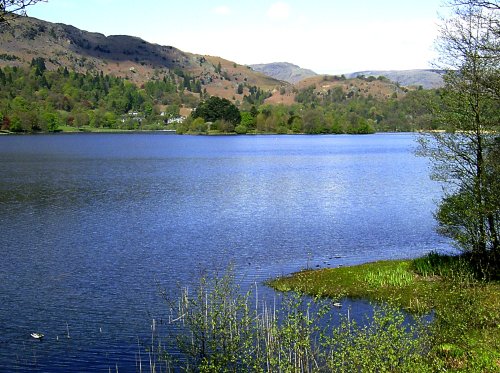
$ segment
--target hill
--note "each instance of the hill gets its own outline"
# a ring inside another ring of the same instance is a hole
[[[374,131],[394,131],[436,128],[426,107],[427,101],[440,99],[436,92],[404,87],[384,77],[364,76],[349,79],[344,76],[316,75],[303,79],[294,85],[265,75],[246,66],[218,57],[184,52],[174,47],[149,43],[137,37],[122,35],[107,36],[81,30],[69,25],[51,23],[32,18],[20,18],[10,26],[0,28],[0,131],[27,132],[70,130],[174,129],[181,133],[248,133],[370,133]],[[241,112],[241,123],[222,122],[189,117],[189,113],[210,95],[231,100]],[[294,72],[295,65],[285,64]]]
[[[318,75],[314,71],[307,69],[305,69],[293,64],[285,62],[275,62],[277,63],[259,64],[250,65],[254,70],[262,73],[273,78],[284,81],[294,84],[306,78]]]
[[[354,78],[361,75],[368,77],[368,76],[372,76],[376,77],[383,76],[394,82],[398,83],[399,85],[408,87],[413,86],[417,87],[421,86],[426,89],[438,88],[443,86],[443,78],[442,80],[443,71],[439,70],[425,69],[417,69],[413,70],[388,70],[386,71],[380,70],[356,72],[344,75],[348,78]]]
[[[383,100],[390,98],[395,94],[400,95],[404,94],[407,90],[399,87],[391,81],[382,77],[377,79],[368,77],[362,78],[345,78],[341,76],[321,75],[304,79],[295,86],[299,89],[305,89],[309,87],[314,87],[314,91],[318,94],[326,94],[335,90],[341,90],[348,96],[366,97],[370,96],[376,99]]]
[[[293,104],[297,91],[314,84],[317,94],[343,84],[342,80],[328,75],[319,75],[310,70],[285,62],[245,66],[219,57],[195,54],[184,52],[172,46],[165,46],[149,43],[139,38],[125,35],[106,35],[85,31],[69,25],[52,23],[28,17],[21,17],[9,26],[0,28],[0,66],[28,66],[35,57],[44,57],[48,69],[66,68],[78,72],[102,73],[124,78],[140,86],[151,80],[160,79],[166,74],[175,74],[177,81],[185,86],[187,94],[200,98],[202,92],[229,99],[234,102],[243,102],[245,96],[250,96],[258,90],[271,91],[272,95],[266,102],[273,103]],[[435,70],[407,70],[403,71],[362,71],[345,75],[348,79],[360,76],[383,76],[401,86],[421,86],[425,88],[434,88],[442,85],[442,72]],[[351,91],[366,92],[374,97],[381,98],[388,97],[398,90],[379,79],[361,82],[355,79],[353,85],[343,87],[347,95]]]
[[[303,79],[291,87],[281,87],[281,89],[274,89],[271,96],[264,101],[269,104],[276,104],[291,105],[297,102],[304,102],[320,100],[363,99],[371,98],[381,101],[385,101],[395,98],[403,98],[411,89],[406,88],[399,85],[382,76],[377,77],[360,75],[355,78],[346,78],[345,76],[323,75],[317,75]]]
[[[285,84],[285,83],[255,71],[249,67],[217,57],[200,55],[184,52],[174,47],[149,43],[137,37],[122,35],[106,36],[102,34],[85,31],[69,25],[52,23],[29,17],[23,17],[18,19],[9,26],[1,26],[0,31],[0,66],[27,65],[36,57],[44,57],[48,70],[54,70],[60,67],[84,73],[88,72],[108,74],[126,79],[140,85],[152,79],[158,79],[168,73],[174,73],[181,79],[186,76],[194,82],[199,82],[200,92],[206,90],[207,94],[216,95],[233,100],[242,100],[244,94],[248,94],[253,86],[267,91]]]

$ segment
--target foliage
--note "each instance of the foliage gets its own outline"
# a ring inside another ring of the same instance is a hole
[[[193,133],[206,133],[208,128],[207,129],[207,125],[203,119],[204,118],[198,117],[190,122],[189,125],[189,131]]]
[[[249,94],[244,96],[244,102],[250,105],[256,105],[258,106],[264,104],[264,100],[270,97],[272,93],[268,92],[267,92],[256,86],[250,86],[249,89]]]
[[[162,79],[149,81],[141,88],[123,79],[103,74],[81,73],[72,72],[62,68],[55,71],[48,71],[44,58],[38,57],[32,60],[30,67],[10,67],[0,68],[0,111],[3,115],[2,129],[19,132],[53,131],[62,126],[80,129],[89,126],[93,128],[128,129],[164,127],[168,119],[179,115],[179,106],[186,100],[184,95],[178,92],[175,82],[176,78],[167,73]],[[160,115],[160,104],[165,111],[164,116]]]
[[[334,330],[332,337],[327,339],[327,345],[331,350],[327,364],[330,371],[341,372],[420,372],[431,371],[431,365],[423,359],[429,349],[425,327],[409,325],[402,313],[390,308],[375,309],[373,318],[360,324],[345,318],[338,328]]]
[[[197,118],[201,117],[207,122],[214,122],[218,120],[223,120],[231,123],[234,125],[239,123],[241,119],[241,115],[237,107],[228,100],[223,98],[220,98],[216,96],[212,96],[207,100],[200,103],[197,107],[192,114],[193,118]]]
[[[176,129],[178,133],[208,133],[233,132],[238,126],[238,133],[292,133],[325,134],[335,133],[364,134],[379,131],[412,131],[437,127],[429,107],[442,107],[440,91],[411,90],[401,99],[378,100],[370,96],[350,95],[339,87],[319,95],[308,88],[298,92],[298,102],[290,106],[265,104],[265,100],[272,94],[248,83],[237,83],[243,91],[243,102],[234,104],[224,98],[212,97],[202,91],[201,80],[180,69],[159,73],[139,87],[124,79],[93,72],[79,73],[63,68],[51,71],[43,58],[34,56],[29,67],[10,67],[0,68],[0,110],[4,116],[2,127],[6,130],[25,132],[48,131],[43,118],[45,112],[56,114],[60,129],[69,130],[107,129],[130,130],[162,128]],[[196,107],[192,118],[202,117],[205,122],[215,123],[208,128],[189,128],[190,122],[186,125],[168,120],[178,118],[181,107]],[[17,96],[29,103],[28,107],[13,107],[12,102]],[[206,98],[201,104],[199,98]]]
[[[489,255],[491,263],[500,264],[500,215],[498,158],[500,141],[498,134],[500,113],[500,79],[500,59],[499,6],[494,11],[474,0],[450,2],[454,7],[454,16],[445,22],[442,27],[440,43],[442,64],[448,69],[445,79],[442,104],[436,112],[438,120],[453,132],[428,134],[420,139],[420,154],[430,157],[433,162],[433,177],[446,184],[445,194],[436,214],[440,232],[453,239],[459,249],[482,256]]]
[[[77,73],[66,68],[51,71],[42,57],[34,57],[29,67],[10,67],[0,68],[0,110],[4,115],[3,128],[7,130],[26,132],[48,131],[42,119],[44,112],[51,112],[58,116],[59,128],[86,130],[107,129],[130,130],[163,128],[176,129],[178,133],[209,133],[234,132],[238,126],[238,133],[253,133],[364,134],[379,131],[413,131],[438,127],[429,107],[442,107],[442,95],[440,91],[417,90],[408,92],[403,98],[382,100],[358,95],[351,96],[339,86],[320,96],[306,88],[310,95],[298,92],[299,102],[289,106],[264,103],[271,93],[245,83],[238,83],[244,89],[243,102],[233,104],[228,100],[203,93],[200,80],[179,69],[156,76],[139,87],[124,79],[97,73]],[[196,107],[192,118],[202,117],[205,122],[212,123],[209,128],[189,128],[190,123],[184,124],[168,121],[179,117],[180,107]],[[31,107],[20,110],[12,108],[11,101],[17,97],[23,97]],[[200,104],[200,98],[206,99]]]
[[[248,111],[250,107],[248,103],[257,104],[257,112],[254,116],[254,124],[246,126],[260,133],[296,133],[319,134],[365,134],[377,131],[414,131],[435,129],[439,126],[432,114],[432,108],[441,106],[441,92],[437,90],[418,90],[410,91],[402,99],[376,99],[372,97],[356,96],[350,96],[341,87],[337,87],[324,94],[317,95],[312,86],[299,91],[296,97],[298,102],[290,106],[268,104],[251,99],[251,96],[246,95],[242,107]],[[248,120],[244,115],[242,120]]]
[[[394,261],[370,263],[357,266],[301,272],[271,281],[270,285],[279,290],[286,291],[298,291],[314,296],[363,298],[403,308],[415,314],[426,314],[432,311],[432,321],[425,333],[429,351],[424,364],[408,369],[415,372],[444,370],[475,372],[493,372],[500,371],[498,364],[500,357],[500,313],[500,284],[492,272],[487,271],[488,261],[472,260],[468,255],[450,256],[435,253],[431,253],[423,257],[408,261]]]
[[[241,117],[240,124],[248,129],[254,129],[256,124],[255,117],[252,113],[248,112],[241,112]]]
[[[248,132],[248,128],[245,125],[241,124],[235,127],[235,132],[238,134],[246,134]]]
[[[330,300],[309,299],[297,294],[290,294],[270,305],[257,298],[253,291],[242,293],[234,283],[234,278],[230,272],[222,277],[202,278],[198,287],[193,291],[184,289],[179,300],[173,302],[172,312],[167,327],[182,328],[172,349],[181,352],[179,361],[171,365],[174,358],[165,350],[156,356],[168,363],[169,369],[179,369],[187,371],[212,372],[243,371],[262,372],[266,371],[301,372],[338,371],[342,372],[363,371],[420,371],[428,367],[424,359],[429,347],[424,324],[390,307],[376,307],[374,316],[357,322],[346,315],[340,315]],[[178,309],[178,314],[173,313],[173,309]]]

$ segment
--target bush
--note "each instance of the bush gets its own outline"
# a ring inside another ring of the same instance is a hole
[[[376,308],[373,318],[358,324],[347,316],[338,319],[338,312],[333,312],[333,300],[311,300],[296,293],[289,295],[272,307],[258,299],[252,303],[255,298],[251,291],[243,294],[235,284],[233,276],[231,272],[223,276],[210,279],[202,278],[196,290],[185,289],[178,300],[172,301],[170,310],[178,310],[178,315],[171,313],[168,326],[182,329],[173,349],[181,352],[182,359],[176,363],[181,371],[203,371],[207,372],[244,371],[308,372],[325,371],[347,372],[366,371],[430,371],[424,359],[429,349],[425,325],[419,322],[413,323],[400,311],[387,307]],[[156,355],[167,365],[173,361],[173,356],[161,348]]]
[[[246,126],[239,124],[241,125],[236,126],[235,128],[235,132],[238,134],[246,134],[248,130]]]
[[[191,132],[200,133],[206,133],[208,127],[203,118],[199,117],[190,122],[189,129]]]

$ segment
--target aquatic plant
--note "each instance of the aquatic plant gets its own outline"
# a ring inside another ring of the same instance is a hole
[[[373,371],[415,371],[415,367],[425,366],[424,357],[430,349],[425,324],[422,319],[406,315],[401,311],[388,306],[376,306],[373,318],[355,321],[351,318],[349,308],[343,316],[332,300],[306,297],[299,293],[289,293],[271,303],[259,299],[257,287],[243,294],[234,282],[234,276],[230,273],[212,278],[203,277],[195,290],[184,288],[171,311],[167,327],[178,328],[177,332],[163,337],[163,348],[160,342],[155,358],[159,360],[155,366],[167,367],[196,372],[237,372],[241,371],[264,372]]]

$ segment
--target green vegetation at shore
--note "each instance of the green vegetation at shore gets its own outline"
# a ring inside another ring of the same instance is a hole
[[[168,301],[170,313],[164,339],[159,329],[154,330],[151,338],[150,359],[154,366],[164,366],[167,371],[214,372],[432,372],[425,358],[429,350],[429,338],[426,332],[426,321],[406,315],[401,310],[388,306],[374,307],[374,315],[352,319],[347,308],[338,307],[331,299],[311,299],[299,293],[289,293],[270,302],[259,298],[257,287],[242,294],[230,271],[223,276],[203,277],[198,287],[183,290],[179,298]],[[172,340],[170,328],[177,330],[177,337]]]
[[[500,284],[497,272],[490,272],[472,264],[477,262],[464,255],[451,257],[432,253],[422,258],[402,261],[383,261],[356,266],[317,270],[308,270],[270,281],[269,285],[280,291],[292,291],[310,295],[338,299],[343,297],[368,299],[377,303],[385,304],[404,309],[413,314],[419,315],[430,314],[433,320],[428,331],[431,346],[426,363],[431,371],[439,367],[454,371],[481,372],[500,372]]]
[[[165,325],[165,340],[159,329],[153,333],[150,354],[155,366],[164,365],[167,371],[180,370],[210,372],[235,371],[332,372],[500,372],[500,285],[498,274],[470,263],[481,263],[466,256],[448,256],[433,253],[414,260],[384,261],[343,268],[305,271],[273,280],[267,284],[284,293],[272,301],[259,298],[257,287],[242,294],[230,270],[221,276],[202,277],[198,287],[184,289],[179,297],[172,299],[164,292],[170,310],[169,323]],[[353,317],[355,304],[347,308],[344,301],[345,297],[369,299],[373,306],[373,316]],[[169,338],[171,327],[179,332],[175,339]],[[179,359],[171,351],[178,351],[183,358]]]

